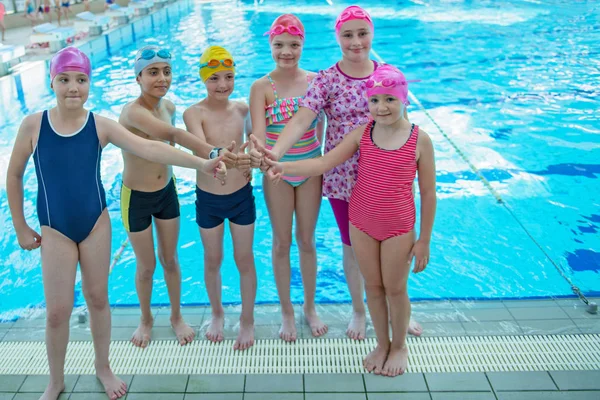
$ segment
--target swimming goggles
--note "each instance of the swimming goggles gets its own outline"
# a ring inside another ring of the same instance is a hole
[[[227,68],[232,68],[236,66],[235,62],[231,59],[227,59],[221,60],[212,59],[205,63],[200,64],[199,68],[206,68],[204,67],[212,68],[216,68],[220,66],[218,65],[222,65]]]
[[[146,49],[144,50],[143,50],[139,58],[138,59],[150,60],[157,56],[160,58],[165,59],[171,59],[171,55],[169,51],[165,49],[161,49],[157,51],[153,49]]]
[[[366,88],[371,89],[377,87],[382,87],[387,88],[399,86],[404,86],[410,83],[420,82],[422,80],[398,80],[390,78],[386,78],[381,81],[377,81],[370,79],[366,81]]]
[[[299,36],[304,39],[304,33],[302,30],[295,26],[289,26],[277,25],[272,28],[269,31],[265,32],[263,36],[269,35],[270,36],[280,35],[284,33],[288,33],[291,35],[295,36]]]
[[[356,19],[365,20],[372,24],[371,16],[364,10],[359,8],[354,8],[345,11],[340,14],[336,22],[336,26],[340,26],[344,23],[350,20]]]

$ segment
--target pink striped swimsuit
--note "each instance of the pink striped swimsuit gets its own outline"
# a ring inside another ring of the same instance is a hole
[[[398,149],[390,150],[380,148],[373,142],[372,133],[375,122],[371,120],[365,129],[360,142],[360,155],[358,165],[359,171],[357,181],[350,198],[349,211],[350,222],[358,229],[375,239],[381,241],[408,233],[414,229],[416,213],[412,187],[417,172],[416,151],[419,129],[414,123],[409,138],[405,144]]]

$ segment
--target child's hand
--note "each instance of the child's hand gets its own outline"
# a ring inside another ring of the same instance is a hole
[[[257,139],[252,135],[249,136],[250,142],[249,153],[251,160],[251,168],[260,168],[262,163],[263,154],[259,152],[253,144],[253,142]]]
[[[264,160],[267,165],[266,175],[272,183],[276,184],[280,181],[283,174],[283,166],[281,162],[274,161],[266,157],[265,156]]]
[[[417,240],[412,249],[410,255],[409,260],[410,262],[414,256],[415,260],[415,265],[413,271],[414,273],[418,273],[423,271],[426,267],[429,261],[430,251],[430,247],[429,243],[422,240]]]
[[[205,161],[201,169],[201,171],[208,175],[212,175],[216,179],[218,179],[223,186],[226,182],[227,170],[226,164],[223,161],[223,155],[218,157],[211,160],[205,160]]]
[[[30,251],[35,249],[40,248],[42,237],[34,230],[27,225],[23,228],[16,231],[19,245],[22,249]]]
[[[221,150],[219,155],[222,156],[223,160],[226,165],[226,167],[232,169],[236,167],[237,159],[238,158],[236,153],[233,153],[236,143],[235,141],[232,141],[230,145],[225,148]]]
[[[276,154],[262,146],[255,137],[251,135],[250,137],[252,141],[253,145],[253,147],[263,154],[263,158],[268,158],[275,161],[278,161],[279,159]]]
[[[249,144],[249,142],[245,142],[240,148],[238,151],[237,156],[237,161],[236,168],[241,171],[245,173],[246,171],[250,170],[251,166],[251,161],[250,154],[246,154],[246,152],[245,151]]]

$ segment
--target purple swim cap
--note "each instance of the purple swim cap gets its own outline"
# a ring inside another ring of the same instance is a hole
[[[50,73],[52,81],[56,75],[65,72],[80,72],[86,74],[89,78],[91,75],[91,64],[89,59],[86,54],[85,54],[76,47],[66,47],[55,54],[52,58],[50,64]]]

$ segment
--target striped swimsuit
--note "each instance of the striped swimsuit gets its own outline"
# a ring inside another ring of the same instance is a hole
[[[287,123],[298,110],[301,97],[283,98],[279,98],[273,81],[270,75],[267,75],[272,87],[275,98],[274,102],[266,107],[266,148],[270,150],[275,144],[280,134]],[[314,158],[321,156],[321,145],[317,139],[316,132],[317,119],[315,119],[299,141],[281,158],[280,162],[295,161]],[[282,179],[294,187],[296,187],[308,180],[308,177],[296,176],[283,176]]]
[[[371,121],[365,129],[360,142],[359,172],[357,182],[350,197],[349,211],[350,222],[358,229],[375,239],[381,241],[408,233],[414,229],[416,213],[412,187],[416,174],[417,167],[416,158],[416,150],[419,131],[419,127],[413,124],[409,138],[405,144],[398,149],[390,150],[380,148],[373,142],[372,133],[375,122]]]

